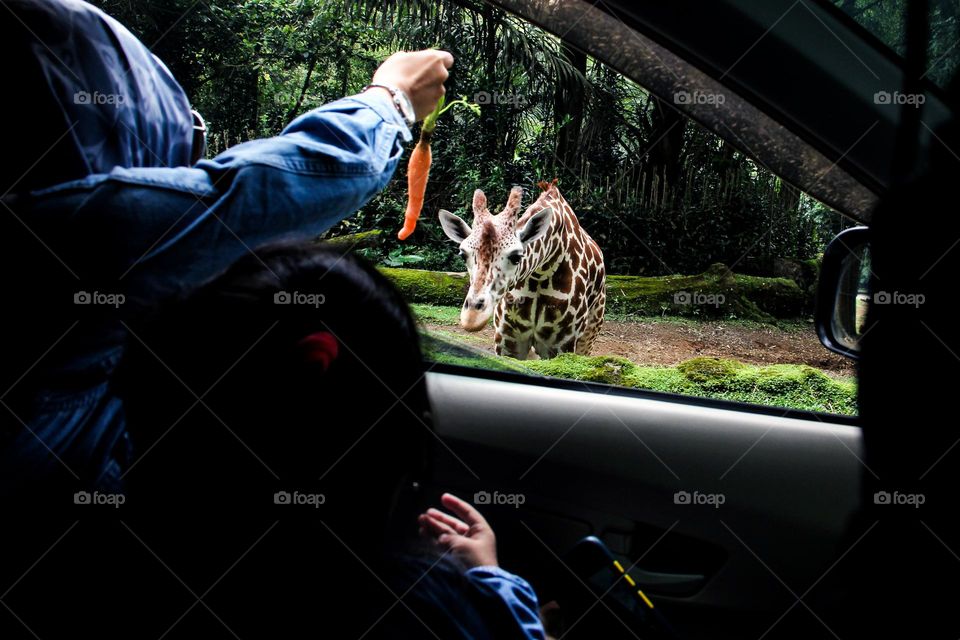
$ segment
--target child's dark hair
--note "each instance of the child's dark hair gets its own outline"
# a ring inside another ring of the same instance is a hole
[[[228,491],[228,508],[271,509],[278,493],[323,494],[325,516],[356,507],[348,503],[361,497],[368,510],[389,510],[397,485],[417,479],[426,466],[427,446],[432,439],[423,365],[414,318],[396,289],[375,269],[357,257],[323,245],[286,243],[263,247],[232,265],[227,271],[181,299],[163,307],[148,321],[131,327],[128,352],[117,376],[125,402],[134,452],[125,476],[132,503],[160,504],[180,492]],[[181,494],[174,503],[182,509],[185,497]]]

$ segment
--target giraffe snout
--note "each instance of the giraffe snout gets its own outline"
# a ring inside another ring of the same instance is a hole
[[[463,328],[469,331],[479,331],[486,325],[492,315],[493,305],[489,294],[481,294],[479,295],[467,295],[463,304],[460,315],[460,323]]]

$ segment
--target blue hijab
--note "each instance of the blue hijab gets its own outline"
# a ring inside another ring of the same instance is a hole
[[[186,94],[163,63],[118,22],[90,4],[77,0],[5,0],[0,14],[0,47],[5,48],[6,124],[10,145],[0,151],[0,195],[33,190],[121,167],[170,167],[190,165],[193,138],[193,122]]]

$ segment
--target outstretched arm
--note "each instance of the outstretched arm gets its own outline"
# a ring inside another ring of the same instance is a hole
[[[159,168],[122,168],[40,191],[31,195],[32,225],[40,237],[84,280],[98,281],[144,302],[207,279],[256,246],[285,237],[311,237],[323,232],[361,207],[389,182],[403,152],[402,142],[412,136],[386,90],[372,89],[328,104],[298,117],[277,136],[243,143],[193,167]],[[408,93],[418,116],[429,112],[441,94],[453,56],[441,50],[394,54],[379,67],[373,81],[399,87]]]
[[[495,534],[485,518],[470,504],[447,492],[441,498],[442,503],[454,516],[437,509],[430,509],[419,517],[420,535],[433,539],[441,547],[457,556],[468,568],[465,575],[483,597],[500,602],[521,632],[523,637],[532,640],[544,640],[545,632],[538,613],[539,608],[536,594],[528,582],[522,578],[500,568],[497,563]]]

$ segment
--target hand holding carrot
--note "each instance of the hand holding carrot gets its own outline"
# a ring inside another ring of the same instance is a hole
[[[467,102],[465,97],[445,105],[445,98],[441,96],[434,110],[424,119],[417,144],[411,154],[408,163],[408,199],[403,226],[398,233],[398,238],[402,241],[409,237],[415,229],[423,206],[432,158],[431,144],[434,130],[440,116],[454,106],[459,104],[472,110],[475,114],[479,116],[480,110],[478,105]]]
[[[382,84],[399,88],[407,94],[413,106],[416,120],[420,121],[427,117],[435,108],[439,99],[445,94],[444,83],[449,75],[448,69],[453,65],[454,59],[450,52],[434,49],[420,51],[394,53],[383,62],[373,76],[372,84]]]
[[[410,156],[408,163],[408,199],[403,226],[398,233],[398,238],[403,241],[413,233],[423,206],[432,158],[431,143],[437,119],[454,105],[461,104],[470,108],[479,116],[479,107],[466,102],[465,98],[444,106],[445,82],[449,75],[448,69],[453,65],[454,58],[449,52],[436,49],[414,52],[399,52],[392,55],[383,62],[374,74],[371,84],[397,87],[406,93],[413,106],[416,121],[424,120],[418,141]]]

